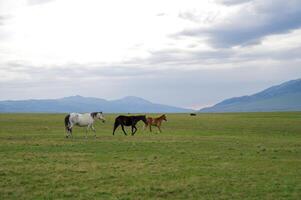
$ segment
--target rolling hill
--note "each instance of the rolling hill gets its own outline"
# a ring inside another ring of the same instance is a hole
[[[145,112],[152,113],[174,113],[189,112],[192,110],[177,107],[159,104],[153,103],[144,99],[138,97],[130,96],[120,99],[110,101],[100,98],[84,97],[76,95],[78,96],[72,96],[59,99],[52,99],[30,100],[20,100],[14,101],[10,100],[6,101],[0,101],[0,112],[4,113],[19,112],[45,112],[54,113],[77,112],[84,112],[101,111],[109,113],[147,113]]]
[[[274,86],[255,94],[248,96],[237,97],[233,98],[227,99],[211,107],[201,109],[200,112],[260,112],[283,111],[301,111],[301,79],[296,79],[298,80],[293,80]]]

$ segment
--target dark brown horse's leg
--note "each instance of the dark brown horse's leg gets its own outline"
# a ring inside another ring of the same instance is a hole
[[[151,132],[152,132],[151,126],[153,125],[149,124],[150,133]]]
[[[125,135],[127,135],[127,134],[124,129],[124,125],[122,123],[121,125],[122,129]]]
[[[135,125],[132,126],[132,136],[136,133],[137,129]],[[135,130],[134,129],[135,129]],[[134,131],[133,131],[134,130]]]
[[[113,132],[113,136],[114,134],[116,129],[119,125],[119,124],[116,120],[114,125]]]
[[[132,137],[134,135],[134,131],[132,130],[134,130],[134,126],[132,124],[131,128],[132,134],[131,132]]]

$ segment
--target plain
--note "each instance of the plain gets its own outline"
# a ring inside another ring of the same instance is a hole
[[[213,114],[198,114],[194,117],[187,114],[167,114],[167,122],[163,123],[162,128],[163,132],[157,135],[155,127],[151,134],[148,130],[142,131],[142,121],[135,136],[124,136],[120,127],[112,137],[113,122],[117,114],[105,114],[106,123],[96,122],[97,139],[93,137],[93,132],[86,140],[83,128],[74,127],[74,138],[66,140],[64,130],[64,114],[0,114],[0,199],[301,199],[301,112],[282,113],[247,113]],[[146,114],[150,116],[158,116],[154,114]]]

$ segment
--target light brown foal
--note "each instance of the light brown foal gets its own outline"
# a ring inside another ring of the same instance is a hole
[[[159,132],[162,132],[160,128],[163,120],[166,121],[167,121],[165,114],[161,115],[161,116],[156,118],[148,117],[147,119],[147,123],[145,127],[146,129],[149,125],[149,130],[152,132],[151,126],[155,126],[158,127]]]

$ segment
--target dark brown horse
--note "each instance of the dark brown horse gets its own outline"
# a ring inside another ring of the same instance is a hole
[[[161,115],[160,117],[154,118],[148,117],[147,119],[147,123],[145,127],[146,129],[149,126],[150,131],[152,131],[151,126],[155,126],[158,127],[159,131],[162,132],[160,126],[161,128],[162,121],[164,121],[162,120],[167,121],[166,116],[165,114]]]
[[[136,132],[137,130],[136,125],[141,119],[145,124],[146,126],[147,122],[146,117],[145,115],[133,116],[127,116],[119,115],[115,120],[113,131],[113,136],[114,134],[116,129],[120,124],[125,135],[127,135],[127,134],[124,129],[124,126],[131,126],[132,130],[132,134],[133,136]]]

